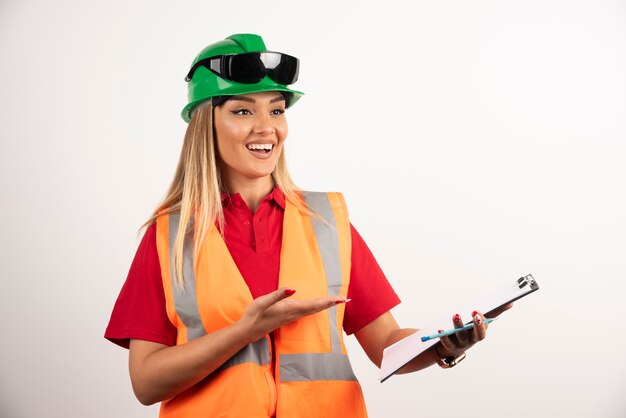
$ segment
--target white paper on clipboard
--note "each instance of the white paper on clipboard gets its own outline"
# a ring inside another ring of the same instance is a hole
[[[388,347],[384,350],[379,379],[381,383],[385,381],[406,364],[439,341],[438,339],[422,342],[420,337],[437,333],[438,329],[446,329],[450,327],[450,318],[446,317],[438,320]],[[539,289],[536,280],[529,274],[497,289],[492,293],[464,309],[459,309],[458,312],[470,312],[477,309],[487,317],[490,312],[507,304],[515,301]]]

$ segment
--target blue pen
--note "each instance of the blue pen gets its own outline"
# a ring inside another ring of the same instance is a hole
[[[451,335],[456,333],[470,329],[474,328],[474,322],[472,322],[462,327],[450,329],[439,333],[421,337],[421,341],[424,342],[433,339]],[[489,324],[497,318],[485,318],[483,323]]]

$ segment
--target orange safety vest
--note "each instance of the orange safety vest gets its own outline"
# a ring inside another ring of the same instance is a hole
[[[305,417],[342,418],[346,416],[359,418],[367,415],[361,388],[352,370],[343,341],[342,326],[345,306],[341,304],[283,326],[274,332],[275,365],[273,371],[271,364],[272,354],[269,336],[248,345],[199,383],[161,404],[160,417],[247,417],[265,417],[290,418]],[[217,229],[212,226],[203,243],[198,258],[194,259],[193,235],[189,232],[185,238],[183,266],[185,285],[184,291],[172,281],[173,273],[170,257],[179,223],[179,214],[163,215],[157,219],[157,246],[161,267],[168,317],[178,330],[176,345],[180,345],[237,322],[253,299],[247,286]],[[343,196],[339,193],[323,193],[303,192],[302,196],[308,207],[321,216],[322,220],[302,212],[290,200],[286,201],[280,262],[279,286],[298,289],[292,299],[347,295],[350,273],[351,247],[349,219]]]

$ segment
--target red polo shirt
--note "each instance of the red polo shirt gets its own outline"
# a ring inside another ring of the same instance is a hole
[[[254,299],[277,289],[285,202],[284,194],[276,187],[260,204],[254,215],[239,194],[223,196],[225,222],[224,235],[226,244]],[[148,227],[138,248],[127,278],[118,297],[104,337],[127,349],[130,339],[142,339],[171,346],[175,344],[177,331],[167,316],[164,292],[156,242],[156,223]],[[347,297],[352,299],[346,306],[343,326],[346,334],[352,334],[398,304],[399,300],[367,246],[356,230],[351,225],[352,250],[350,283]]]

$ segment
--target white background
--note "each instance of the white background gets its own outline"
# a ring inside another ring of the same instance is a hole
[[[367,360],[353,337],[347,338],[353,366],[363,385],[371,417],[625,417],[626,371],[624,319],[626,256],[626,145],[626,2],[617,0],[437,1],[394,2],[318,1],[300,5],[291,1],[0,1],[0,6],[0,185],[1,195],[0,412],[1,417],[156,417],[158,407],[143,408],[133,397],[127,370],[127,352],[103,339],[104,329],[139,242],[137,231],[162,197],[172,177],[186,125],[179,116],[187,95],[183,78],[195,54],[208,44],[238,32],[262,33],[269,48],[299,56],[302,68],[296,88],[307,93],[289,112],[290,134],[287,149],[292,175],[304,189],[344,191],[352,217],[403,302],[393,313],[403,326],[420,327],[442,315],[451,303],[531,272],[542,287],[491,326],[488,340],[469,351],[467,360],[454,370],[431,369],[377,383],[378,370]]]

